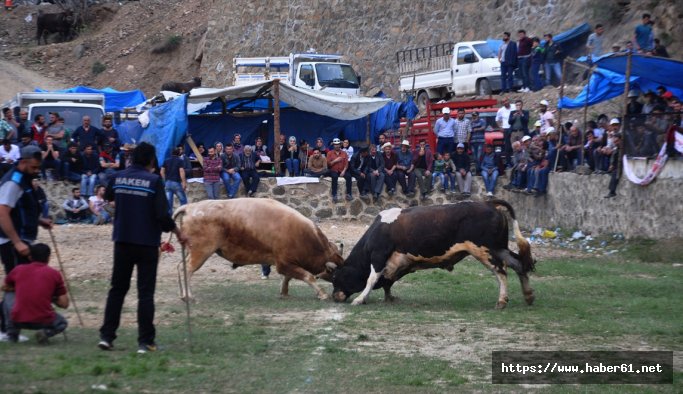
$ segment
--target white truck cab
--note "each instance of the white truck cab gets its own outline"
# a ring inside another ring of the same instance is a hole
[[[396,53],[400,80],[400,91],[409,94],[414,94],[417,98],[417,104],[421,109],[426,108],[426,100],[435,100],[448,99],[454,96],[471,95],[475,94],[484,96],[501,89],[500,65],[497,56],[485,41],[470,41],[455,43],[447,43],[426,47],[403,50]]]
[[[360,78],[353,69],[351,65],[341,62],[342,56],[313,53],[292,54],[287,57],[254,57],[244,58],[238,57],[233,59],[234,73],[234,85],[238,86],[253,82],[277,79],[295,86],[308,89],[348,95],[360,95]]]
[[[93,93],[61,93],[39,92],[31,92],[27,93],[17,93],[15,104],[28,111],[28,118],[32,123],[35,116],[39,114],[44,115],[47,122],[49,118],[49,113],[58,113],[65,120],[65,129],[72,131],[81,126],[83,116],[89,116],[91,119],[91,124],[96,127],[101,127],[102,119],[105,114],[104,105],[105,100],[103,94]]]

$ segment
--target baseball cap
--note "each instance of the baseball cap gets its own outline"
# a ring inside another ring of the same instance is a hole
[[[662,98],[669,99],[673,97],[673,93],[669,91],[666,91],[663,95],[662,93]]]
[[[537,120],[534,125],[536,127],[541,127],[542,125],[540,120]]]
[[[23,159],[42,159],[41,149],[38,147],[33,145],[30,145],[23,147],[20,152],[21,154],[20,158]]]
[[[525,142],[531,139],[531,137],[527,135],[523,136],[525,137],[522,137],[521,141],[524,142]]]
[[[553,133],[555,132],[555,128],[553,127],[549,127],[542,133],[547,135],[548,134]]]
[[[457,148],[464,148],[464,144],[462,143],[458,143],[456,147]]]
[[[473,111],[472,114],[472,116],[479,116],[479,113],[477,111]]]
[[[410,146],[410,142],[407,140],[403,140],[401,145],[403,145]]]
[[[450,109],[451,108],[446,107],[442,109],[442,114],[449,114],[451,112]]]
[[[387,147],[392,147],[392,144],[389,142],[385,142],[387,143],[383,144],[381,148],[383,149]]]
[[[549,106],[549,102],[546,100],[544,99],[539,102],[540,105]]]
[[[339,138],[334,138],[332,142],[333,145],[341,144],[341,142]]]
[[[611,118],[610,125],[616,124],[620,124],[620,123],[619,119],[615,118],[613,118],[612,120]]]

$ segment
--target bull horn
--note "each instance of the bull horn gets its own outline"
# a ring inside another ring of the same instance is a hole
[[[331,262],[326,262],[325,267],[331,271],[333,271],[337,269],[337,265],[335,263]]]

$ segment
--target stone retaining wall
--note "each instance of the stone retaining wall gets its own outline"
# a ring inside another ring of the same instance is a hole
[[[608,199],[602,197],[607,194],[609,175],[579,175],[571,173],[551,174],[548,194],[540,198],[506,191],[500,187],[508,181],[506,177],[499,178],[497,196],[509,201],[515,209],[520,225],[525,228],[541,227],[546,228],[560,227],[570,229],[574,228],[595,233],[622,233],[627,237],[664,238],[683,237],[683,200],[680,193],[683,189],[683,178],[662,178],[647,187],[633,185],[625,179],[621,180],[616,198]],[[323,179],[320,183],[282,186],[277,186],[274,178],[265,178],[260,182],[257,198],[269,197],[293,207],[306,216],[314,220],[329,219],[372,221],[380,211],[387,208],[452,203],[459,201],[461,195],[445,195],[439,191],[433,192],[426,201],[420,201],[419,194],[414,198],[405,198],[399,190],[394,197],[383,194],[380,204],[375,204],[369,199],[360,199],[354,183],[354,201],[348,202],[343,199],[344,179],[339,179],[340,202],[335,204],[330,197],[330,179]],[[72,185],[60,182],[52,182],[44,186],[50,201],[51,215],[62,216],[61,203],[69,196]],[[191,203],[207,198],[202,183],[189,183],[188,199]],[[484,199],[483,184],[480,177],[474,177],[471,200],[480,200]],[[242,187],[239,195],[245,195]]]

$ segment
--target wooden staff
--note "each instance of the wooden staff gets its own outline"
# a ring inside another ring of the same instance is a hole
[[[81,327],[84,327],[84,325],[71,289],[61,258],[57,245],[55,237],[53,233],[52,229],[48,229],[51,239],[57,260],[64,280],[68,295],[72,303]]]
[[[558,103],[560,102],[563,96],[564,90],[567,61],[567,58],[563,62],[562,70],[561,83],[559,92],[559,96]],[[560,106],[558,113],[558,126],[559,132],[558,145],[562,142],[562,109]],[[553,166],[553,172],[555,172],[559,159],[559,151],[556,151],[556,155],[555,162]]]
[[[620,144],[618,154],[619,154],[617,166],[617,178],[622,171],[624,150],[623,148],[624,146],[625,134],[624,136],[625,128],[626,118],[628,111],[628,100],[629,102],[628,94],[630,90],[630,80],[632,65],[632,53],[630,50],[627,54],[627,62],[625,79],[624,92],[624,110],[621,123],[621,131],[622,137],[620,140]]]
[[[579,153],[580,157],[580,162],[583,166],[584,160],[584,147],[586,142],[587,122],[587,115],[588,105],[590,93],[590,84],[594,68],[592,66],[588,74],[588,81],[584,106],[583,123],[582,146]]]

